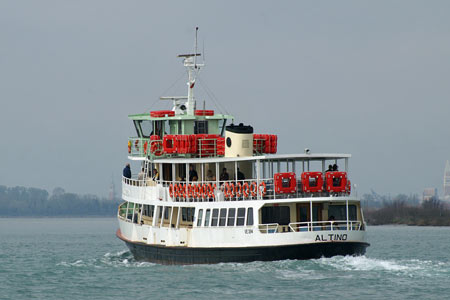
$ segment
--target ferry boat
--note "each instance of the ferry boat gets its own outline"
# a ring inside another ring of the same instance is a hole
[[[153,111],[128,116],[133,122],[137,136],[128,139],[128,158],[139,163],[142,168],[138,174],[122,177],[122,197],[124,201],[118,209],[119,228],[116,233],[117,237],[124,241],[136,260],[168,264],[205,264],[225,262],[243,262],[294,259],[309,259],[342,255],[363,255],[369,245],[366,240],[366,226],[360,201],[352,191],[349,175],[349,154],[324,154],[312,153],[307,149],[301,154],[277,154],[277,136],[273,134],[255,133],[252,125],[234,124],[235,117],[210,110],[198,109],[194,95],[194,89],[199,70],[205,66],[204,62],[198,64],[201,54],[195,49],[194,53],[179,55],[188,73],[188,95],[183,97],[161,97],[166,101],[174,101],[172,110]]]

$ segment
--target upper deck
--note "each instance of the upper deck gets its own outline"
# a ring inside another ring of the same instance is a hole
[[[296,198],[335,197],[346,197],[351,194],[351,185],[349,177],[349,163],[350,154],[278,154],[243,157],[176,158],[165,158],[144,161],[144,171],[130,179],[123,177],[123,185],[124,197],[158,199],[165,201],[186,202],[260,200],[270,200]],[[333,164],[335,169],[331,170]]]

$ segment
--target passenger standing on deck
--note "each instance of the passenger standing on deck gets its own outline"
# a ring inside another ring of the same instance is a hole
[[[223,168],[223,170],[221,174],[220,175],[220,181],[225,181],[229,180],[229,174],[227,173],[227,169],[225,168]]]
[[[237,170],[237,179],[240,180],[245,180],[245,175],[241,172],[239,168]]]
[[[198,179],[198,175],[195,169],[194,169],[193,165],[190,165],[189,168],[189,181],[197,181]],[[195,180],[193,179],[196,178]]]
[[[140,171],[138,175],[138,180],[144,180],[145,173],[144,171],[144,167],[142,167],[141,169],[141,173]]]
[[[154,182],[155,181],[159,180],[159,174],[157,170],[155,169],[153,169],[153,174],[152,178]]]
[[[131,170],[130,165],[128,162],[123,170],[123,176],[126,178],[131,179]]]

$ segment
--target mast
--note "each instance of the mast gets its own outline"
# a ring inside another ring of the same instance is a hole
[[[198,27],[196,27],[195,40],[195,46],[194,53],[188,54],[182,54],[177,56],[184,58],[183,62],[188,72],[188,80],[187,84],[188,88],[188,94],[186,103],[187,115],[194,115],[194,111],[196,106],[196,101],[194,95],[194,89],[196,78],[201,68],[205,65],[204,62],[200,64],[197,63],[197,56],[202,56],[197,50],[197,39]]]

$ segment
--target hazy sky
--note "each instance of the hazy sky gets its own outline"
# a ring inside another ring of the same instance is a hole
[[[279,153],[302,152],[306,146],[314,152],[352,153],[353,157],[350,163],[352,182],[357,184],[360,193],[368,192],[372,188],[381,194],[420,193],[427,187],[438,187],[441,192],[445,162],[450,156],[450,1],[159,1],[30,1],[2,0],[0,4],[0,162],[0,185],[22,185],[52,189],[59,186],[71,192],[107,195],[113,173],[119,192],[122,169],[127,160],[127,138],[135,133],[127,114],[148,112],[153,104],[185,71],[176,55],[193,49],[194,26],[199,26],[199,45],[205,44],[207,65],[200,76],[226,109],[240,121],[254,126],[256,132],[279,134]],[[183,79],[165,95],[184,94],[185,86]],[[167,104],[157,102],[152,108],[166,108]],[[206,99],[199,88],[196,92],[200,100]],[[208,108],[217,108],[206,98]]]

